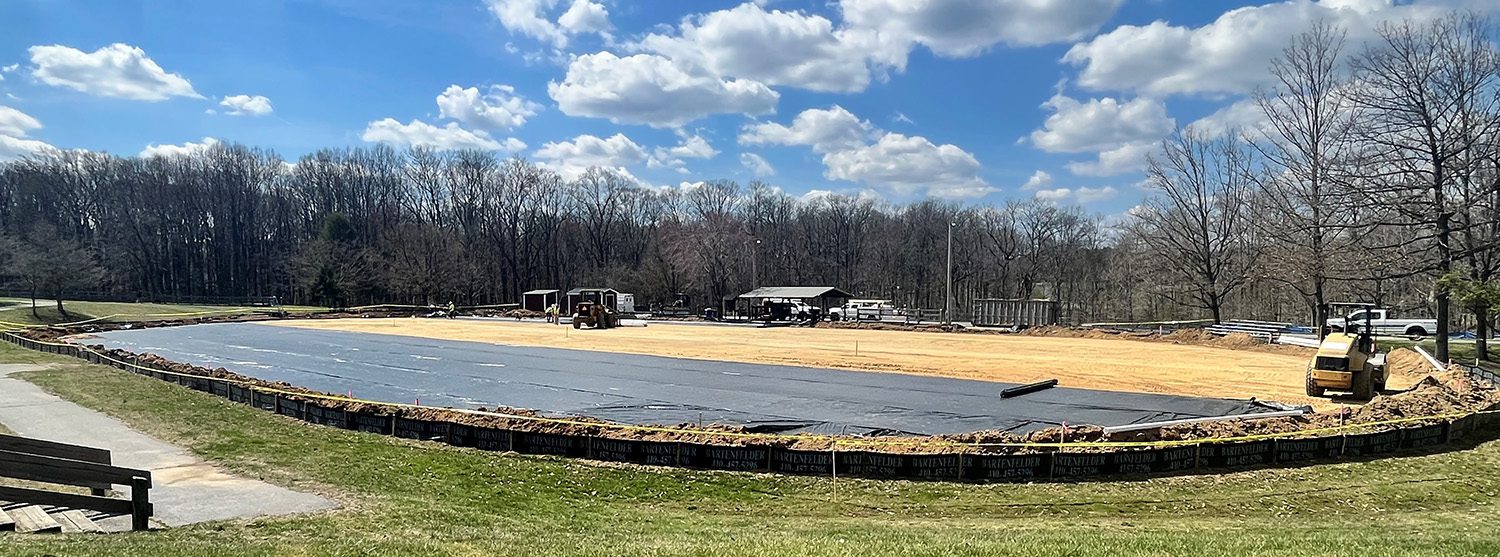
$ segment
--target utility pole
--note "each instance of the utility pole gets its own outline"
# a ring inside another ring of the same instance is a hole
[[[953,228],[956,226],[956,222],[950,222],[947,233],[947,265],[946,272],[944,318],[945,325],[952,325],[952,311],[953,307],[952,288],[952,242]]]

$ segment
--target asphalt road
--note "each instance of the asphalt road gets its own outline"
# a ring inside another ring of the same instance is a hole
[[[643,424],[716,423],[744,425],[760,431],[942,434],[994,429],[1026,432],[1062,423],[1111,425],[1267,411],[1249,401],[1059,388],[1002,400],[998,392],[1014,384],[914,375],[738,363],[430,339],[391,335],[313,330],[245,323],[232,323],[115,331],[98,335],[105,346],[155,354],[178,361],[227,369],[245,375],[373,400],[465,408],[505,406],[538,410],[551,415],[584,415],[622,423]]]

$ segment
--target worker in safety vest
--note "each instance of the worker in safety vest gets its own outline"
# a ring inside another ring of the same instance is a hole
[[[456,316],[456,306],[454,302],[450,300],[448,305],[447,316],[450,319],[454,319]]]
[[[546,308],[545,311],[548,323],[559,323],[559,317],[560,309],[556,303],[553,303]]]

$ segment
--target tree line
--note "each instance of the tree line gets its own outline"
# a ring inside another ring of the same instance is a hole
[[[757,285],[828,285],[913,308],[943,307],[947,235],[952,231],[954,292],[960,316],[975,298],[1051,297],[1063,301],[1063,317],[1071,322],[1233,317],[1323,323],[1331,301],[1359,300],[1486,328],[1494,319],[1500,263],[1500,62],[1489,21],[1462,14],[1431,22],[1399,22],[1381,26],[1378,40],[1351,48],[1340,29],[1321,24],[1294,39],[1270,67],[1273,83],[1254,94],[1257,123],[1217,133],[1189,126],[1173,134],[1149,157],[1146,201],[1120,220],[1031,199],[980,207],[930,199],[904,204],[840,195],[794,198],[769,183],[714,180],[691,187],[653,188],[603,167],[566,177],[544,166],[490,152],[376,148],[323,149],[290,162],[271,151],[227,143],[173,156],[121,157],[99,152],[51,151],[7,163],[0,167],[0,271],[12,284],[58,300],[73,292],[98,290],[141,299],[184,296],[277,296],[285,303],[348,306],[373,303],[513,304],[529,289],[608,286],[636,294],[639,306],[711,308]]]

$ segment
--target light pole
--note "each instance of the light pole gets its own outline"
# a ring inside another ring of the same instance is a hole
[[[950,222],[947,232],[947,258],[946,275],[944,317],[945,325],[952,325],[952,308],[953,304],[952,291],[952,241],[953,229],[956,225],[956,222]]]
[[[761,243],[761,239],[756,239],[754,243],[755,243],[752,253],[752,290],[757,289],[758,287],[758,258],[759,246]]]

